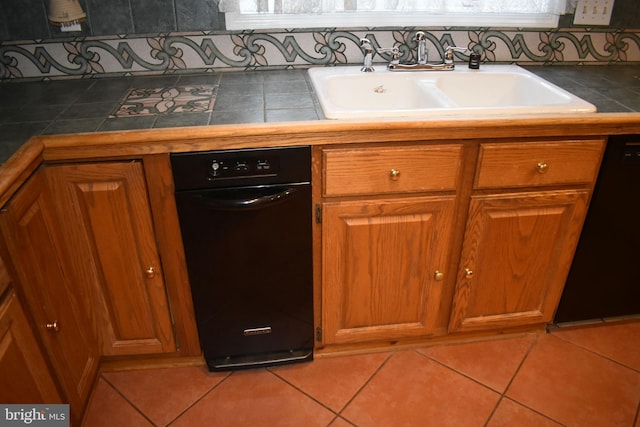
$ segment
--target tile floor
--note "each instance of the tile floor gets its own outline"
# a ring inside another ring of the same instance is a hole
[[[640,427],[640,319],[571,328],[552,329],[549,334],[537,334],[460,344],[453,344],[374,354],[323,358],[310,363],[228,373],[209,373],[202,367],[184,367],[103,373],[97,385],[85,419],[84,426],[304,426],[386,426],[518,426],[611,426]]]

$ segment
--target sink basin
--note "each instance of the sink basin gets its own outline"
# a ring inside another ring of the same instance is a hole
[[[588,113],[596,111],[596,107],[524,69],[515,65],[482,65],[480,70],[470,70],[463,64],[452,71],[389,71],[384,64],[376,66],[376,71],[365,73],[355,66],[320,68],[312,68],[308,72],[326,119],[343,119],[399,117],[425,118],[441,116],[477,116],[491,115]]]

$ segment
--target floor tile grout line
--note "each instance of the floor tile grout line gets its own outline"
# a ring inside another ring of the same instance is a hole
[[[397,354],[397,351],[391,351],[387,356],[383,362],[380,365],[369,377],[340,410],[338,414],[343,418],[348,421],[354,425],[356,424],[346,418],[342,417],[342,414],[346,408],[350,407],[349,406],[357,397],[388,363],[395,354]]]
[[[520,370],[526,359],[536,344],[540,336],[534,336],[534,339],[519,364],[507,385],[503,391],[499,391],[464,373],[442,362],[431,356],[420,352],[419,349],[413,350],[422,356],[440,365],[449,370],[470,380],[486,389],[500,395],[493,409],[489,415],[484,425],[487,426],[491,420],[500,404],[505,399],[506,399],[516,403],[562,426],[565,425],[547,415],[527,406],[520,402],[506,395],[509,388]]]
[[[515,380],[526,361],[529,356],[538,343],[541,336],[539,335],[535,335],[533,340],[528,349],[525,353],[507,385],[501,394],[506,397],[511,386]]]
[[[301,388],[292,383],[285,378],[278,374],[271,368],[266,368],[265,370],[274,376],[288,385],[298,392],[302,394],[306,397],[312,400],[335,415],[334,419],[333,418],[332,423],[338,415],[339,416],[338,412],[328,406],[316,398],[305,391]]]
[[[478,380],[465,373],[458,370],[444,363],[433,357],[423,353],[418,349],[413,350],[421,356],[428,359],[433,362],[451,371],[456,374],[461,376],[479,385],[488,390],[500,395],[503,393]]]
[[[335,410],[329,407],[325,404],[290,382],[286,379],[279,375],[270,368],[267,368],[268,371],[295,389],[335,414],[335,416],[329,424],[329,427],[336,419],[341,418],[350,424],[356,426],[353,422],[342,416],[342,413],[358,395],[377,374],[390,359],[395,352],[390,352],[380,365],[358,389],[353,395],[339,410]]]
[[[604,359],[612,362],[620,366],[631,370],[637,373],[640,373],[640,369],[637,369],[615,359],[610,356],[608,356],[597,351],[580,344],[559,336],[561,334],[549,333],[550,336],[554,336],[555,338],[559,339],[564,342],[586,351],[594,355]]]
[[[463,372],[460,371],[444,363],[433,357],[423,353],[419,349],[413,350],[423,357],[441,366],[450,371],[465,378],[498,395],[498,399],[487,419],[484,424],[485,427],[491,419],[496,410],[500,403],[503,399],[504,395],[502,392],[498,391]]]
[[[103,375],[100,375],[100,378],[103,380],[119,395],[137,412],[153,426],[156,426],[156,423],[154,422],[136,405],[122,392],[111,382]]]
[[[561,426],[565,426],[565,424],[540,411],[525,404],[507,395],[508,391],[515,380],[526,361],[529,356],[538,343],[538,342],[544,335],[536,335],[534,339],[529,348],[522,359],[520,363],[509,382],[502,393],[500,401],[506,399],[511,401],[526,408],[531,411],[543,417],[556,423]],[[491,419],[495,413],[495,409],[487,421],[487,424]],[[547,332],[546,335],[550,335]]]
[[[502,400],[506,399],[518,404],[539,415],[560,425],[564,426],[564,424],[557,420],[544,413],[521,402],[507,395],[511,386],[520,372],[520,371],[531,354],[533,350],[538,344],[540,337],[545,335],[535,335],[533,340],[529,346],[529,348],[518,365],[510,380],[502,393],[500,400],[502,403]],[[491,415],[487,421],[487,424],[491,419],[495,412],[491,414]]]
[[[181,418],[185,414],[206,397],[225,382],[232,376],[234,372],[229,372],[223,378],[190,404],[182,411],[170,421],[165,426],[169,426],[173,424]]]

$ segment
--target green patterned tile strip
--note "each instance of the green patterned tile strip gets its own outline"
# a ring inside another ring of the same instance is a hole
[[[368,37],[376,49],[397,46],[404,62],[412,60],[415,51],[414,28],[392,30],[365,29],[352,30],[290,31],[286,30],[271,32],[256,31],[213,33],[207,32],[158,34],[153,37],[125,36],[81,38],[64,41],[27,41],[0,44],[0,79],[42,79],[74,76],[81,77],[96,77],[111,75],[153,74],[196,71],[302,68],[315,65],[358,64],[363,60],[358,39]],[[430,61],[439,61],[446,46],[453,45],[465,47],[480,54],[484,62],[504,62],[558,64],[623,63],[640,63],[640,30],[559,29],[547,31],[499,29],[460,29],[436,28],[426,30]],[[389,54],[376,54],[374,62],[389,61]],[[469,56],[457,52],[458,60],[463,61]]]

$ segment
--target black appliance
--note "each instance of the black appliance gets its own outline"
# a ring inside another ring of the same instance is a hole
[[[555,318],[556,323],[599,319],[640,314],[640,280],[637,269],[640,253],[640,135],[612,136],[608,142],[594,192],[574,259]]]
[[[232,150],[171,154],[171,161],[174,178],[176,200],[199,336],[205,359],[211,371],[258,367],[313,360],[313,308],[311,166],[311,147],[291,147],[287,148]]]

